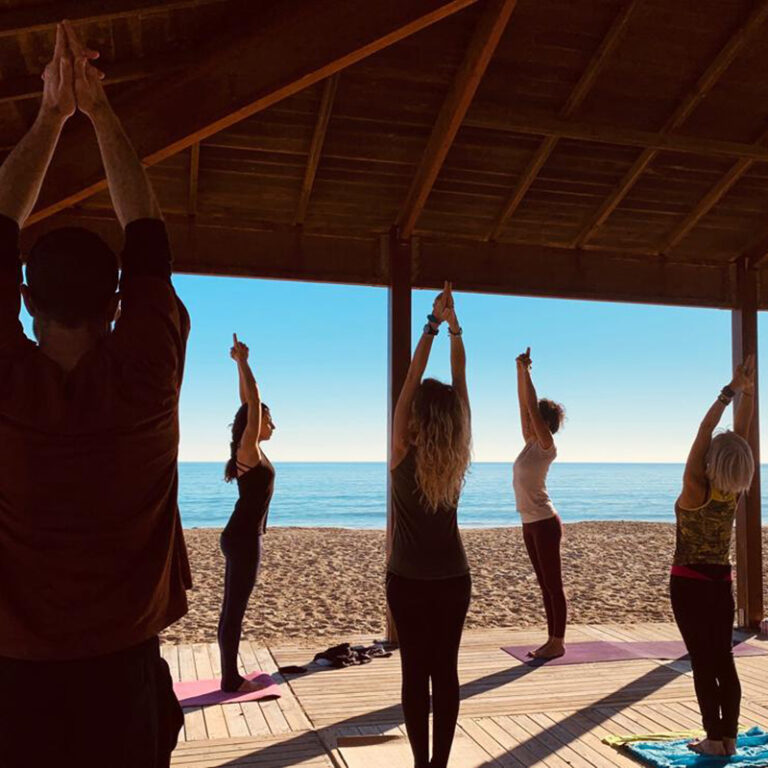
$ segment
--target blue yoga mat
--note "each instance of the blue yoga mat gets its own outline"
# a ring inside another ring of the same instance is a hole
[[[690,751],[687,746],[690,740],[686,739],[664,742],[637,742],[626,745],[627,749],[644,764],[656,768],[720,768],[733,765],[742,768],[766,768],[768,764],[768,732],[757,726],[739,735],[737,744],[738,754],[730,758],[699,755]]]

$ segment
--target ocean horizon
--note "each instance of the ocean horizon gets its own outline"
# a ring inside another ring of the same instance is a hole
[[[270,526],[327,527],[362,529],[383,529],[386,524],[386,462],[274,462],[277,474],[269,521]],[[679,493],[684,465],[680,463],[557,462],[551,467],[548,484],[551,496],[564,522],[611,521],[674,522],[673,503]],[[459,524],[469,528],[507,527],[521,524],[512,491],[512,466],[510,462],[475,462],[471,467],[459,508]],[[237,486],[223,482],[223,462],[179,462],[179,504],[184,528],[220,528],[225,526],[237,498]],[[764,505],[767,500],[765,479],[766,465],[761,465],[761,474]]]

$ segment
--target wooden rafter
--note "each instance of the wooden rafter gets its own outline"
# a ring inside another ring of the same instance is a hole
[[[438,288],[447,276],[459,290],[508,294],[730,308],[735,306],[731,264],[677,262],[612,251],[588,251],[532,245],[418,238],[418,268],[413,275],[413,288]],[[381,258],[379,239],[330,236],[303,233],[299,230],[267,231],[236,223],[168,216],[167,220],[174,248],[174,269],[180,272],[385,286],[390,283],[387,261]],[[123,234],[113,217],[58,214],[23,232],[26,247],[37,235],[55,226],[78,224],[100,233],[117,249]]]
[[[755,161],[749,158],[743,158],[736,161],[732,166],[705,195],[688,215],[668,234],[658,248],[660,254],[668,254],[699,222],[722,198],[747,171],[751,168]]]
[[[337,73],[326,80],[324,87],[314,132],[312,139],[299,200],[294,217],[294,225],[301,225],[304,221],[312,192],[315,178],[329,124],[338,83],[339,74]]]
[[[188,53],[180,54],[153,56],[133,61],[123,61],[112,64],[101,64],[110,71],[104,81],[104,85],[112,85],[120,83],[127,83],[154,77],[164,76],[187,67],[198,58]],[[42,94],[42,81],[40,75],[36,74],[17,78],[12,78],[0,81],[0,104],[17,102],[39,98]]]
[[[92,22],[105,22],[139,15],[144,16],[224,2],[229,0],[169,0],[165,2],[146,0],[65,0],[61,2],[51,2],[44,5],[26,5],[10,10],[4,10],[0,17],[0,38],[48,30],[52,28],[63,18],[68,19],[77,24]]]
[[[665,134],[676,130],[683,124],[714,86],[757,29],[768,19],[768,0],[762,0],[753,11],[745,22],[729,40],[699,79],[693,88],[679,104],[672,116],[668,119],[661,132]],[[581,248],[589,241],[621,202],[656,156],[659,150],[646,148],[596,212],[586,223],[574,241],[574,245]]]
[[[474,3],[477,0],[375,0],[351,15],[348,0],[286,0],[265,17],[255,14],[244,19],[236,38],[201,55],[197,64],[187,69],[181,77],[174,76],[160,79],[151,89],[133,89],[112,103],[141,158],[150,166],[389,46]],[[100,158],[94,150],[91,128],[83,123],[63,136],[33,221],[49,216],[105,188],[105,182]]]
[[[200,159],[200,143],[195,143],[190,149],[189,175],[188,182],[188,211],[190,216],[196,216],[198,208],[198,193],[199,181]]]
[[[463,124],[472,127],[494,130],[512,134],[553,137],[647,149],[651,151],[670,151],[717,157],[749,158],[762,162],[768,161],[768,147],[762,145],[688,136],[676,133],[650,132],[602,124],[578,122],[550,117],[537,113],[525,113],[515,109],[475,104]]]
[[[489,0],[475,30],[464,58],[438,116],[397,219],[397,225],[403,238],[410,237],[414,229],[461,124],[464,118],[516,4],[517,0]]]
[[[569,117],[576,111],[588,94],[601,71],[615,49],[624,33],[634,11],[642,0],[629,0],[615,19],[560,112],[560,117],[565,118]],[[513,216],[543,166],[556,146],[558,141],[556,137],[547,137],[540,144],[514,189],[505,203],[485,239],[495,240],[500,234],[509,218]]]

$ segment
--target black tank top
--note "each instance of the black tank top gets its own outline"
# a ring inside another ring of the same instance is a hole
[[[275,469],[264,453],[261,453],[261,462],[237,477],[239,497],[229,521],[223,532],[224,536],[242,541],[253,539],[266,531],[268,511],[274,488]]]
[[[457,522],[457,506],[431,511],[424,502],[416,481],[416,451],[412,448],[402,462],[391,471],[394,520],[394,536],[388,566],[390,572],[405,578],[420,579],[440,579],[458,577],[469,573],[469,567]]]

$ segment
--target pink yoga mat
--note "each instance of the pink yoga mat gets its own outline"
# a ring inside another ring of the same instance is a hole
[[[683,641],[637,641],[631,642],[591,641],[593,642],[567,643],[565,656],[550,660],[542,660],[530,658],[527,653],[539,646],[533,645],[511,646],[501,648],[515,658],[531,666],[546,665],[550,666],[645,659],[658,659],[663,660],[684,658],[687,654]],[[743,643],[739,643],[733,646],[734,656],[755,656],[768,654],[768,650]]]
[[[255,671],[244,676],[249,680],[257,680],[264,683],[266,687],[256,691],[247,693],[233,693],[225,692],[220,689],[220,679],[178,682],[174,684],[174,691],[182,707],[203,706],[226,703],[233,703],[267,699],[281,698],[280,688],[267,673],[260,671]]]

